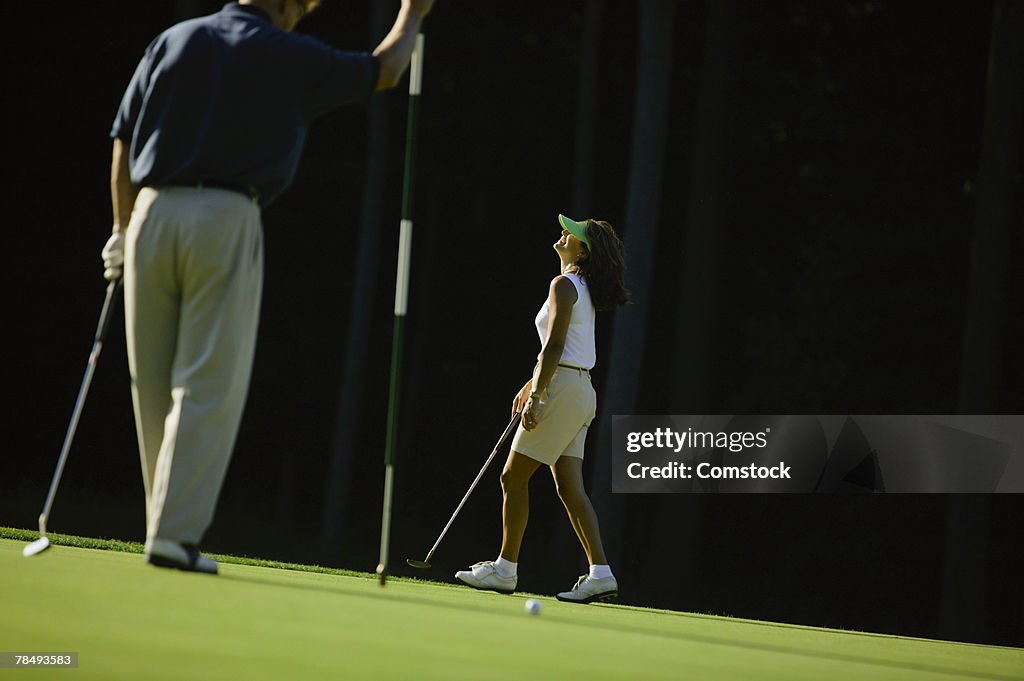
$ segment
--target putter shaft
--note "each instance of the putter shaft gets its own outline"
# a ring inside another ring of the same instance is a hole
[[[78,394],[69,425],[64,440],[58,462],[39,521],[40,540],[46,538],[46,525],[67,459],[103,345],[112,314],[116,297],[120,289],[120,280],[113,280],[108,285],[104,302],[84,376]],[[27,552],[25,555],[34,555]]]
[[[517,426],[520,416],[518,411],[512,418],[467,491],[453,513],[434,544],[422,562],[425,567],[430,567],[430,561],[444,537],[479,482],[501,447]],[[413,561],[407,561],[412,567],[422,567],[418,565],[413,565]]]

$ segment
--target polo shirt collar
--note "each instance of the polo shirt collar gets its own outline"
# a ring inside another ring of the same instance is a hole
[[[252,4],[242,5],[236,2],[229,2],[223,7],[222,12],[236,14],[240,13],[256,17],[268,22],[270,22],[270,16],[262,8]]]

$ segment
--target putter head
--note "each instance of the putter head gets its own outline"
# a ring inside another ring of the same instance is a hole
[[[48,549],[51,545],[49,539],[45,536],[43,536],[27,545],[23,549],[23,556],[28,557],[38,554]]]
[[[424,569],[428,569],[432,566],[428,562],[424,561],[417,560],[409,558],[406,561],[408,565],[415,568]]]

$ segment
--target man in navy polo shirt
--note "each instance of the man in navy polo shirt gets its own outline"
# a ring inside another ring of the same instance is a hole
[[[238,431],[252,368],[263,278],[261,209],[286,190],[293,180],[310,122],[333,109],[395,86],[408,66],[418,30],[435,0],[403,0],[393,28],[372,53],[342,52],[292,30],[320,0],[241,0],[212,15],[182,22],[163,32],[149,45],[124,95],[112,127],[113,148],[111,178],[114,230],[102,252],[107,280],[123,278],[128,359],[146,499],[147,524],[146,561],[159,566],[216,574],[217,563],[199,553],[197,547],[211,522]]]

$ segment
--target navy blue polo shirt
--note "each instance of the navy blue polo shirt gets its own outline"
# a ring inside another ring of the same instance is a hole
[[[148,47],[124,95],[110,134],[129,145],[131,181],[138,186],[157,186],[215,181],[255,187],[264,206],[283,192],[293,181],[310,122],[338,106],[364,98],[376,89],[379,61],[369,53],[339,51],[313,38],[281,31],[259,7],[229,3],[218,13],[176,24],[157,37]]]

